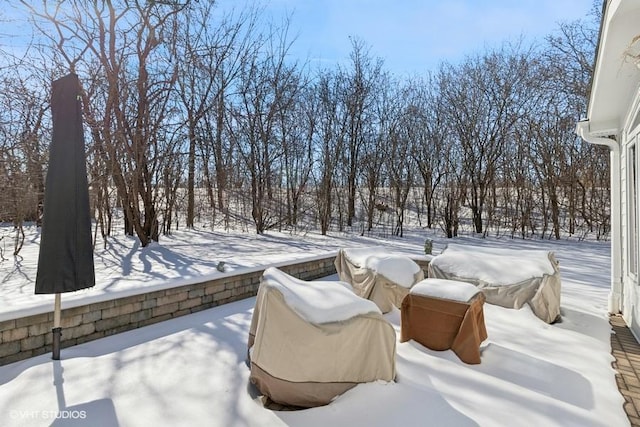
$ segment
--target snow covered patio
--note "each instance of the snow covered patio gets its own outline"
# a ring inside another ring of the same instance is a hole
[[[539,248],[556,251],[562,277],[562,322],[550,326],[537,318],[527,306],[516,310],[485,304],[485,320],[489,338],[482,344],[482,362],[478,365],[463,364],[452,351],[432,351],[412,341],[397,344],[397,382],[362,384],[340,396],[328,406],[298,411],[274,411],[265,408],[249,380],[249,369],[246,362],[247,338],[255,298],[248,299],[62,350],[60,361],[53,362],[48,354],[0,367],[0,426],[79,425],[168,426],[172,425],[267,426],[343,426],[434,425],[529,426],[533,425],[620,426],[629,425],[612,366],[611,331],[606,311],[609,276],[609,243],[463,239],[456,243],[495,245],[517,249]],[[400,312],[395,310],[384,316],[393,324],[399,340]]]

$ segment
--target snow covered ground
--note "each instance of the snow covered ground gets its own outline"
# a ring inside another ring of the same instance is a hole
[[[336,253],[339,248],[346,246],[370,246],[379,244],[380,238],[324,236],[314,233],[299,235],[274,232],[262,235],[238,232],[219,232],[201,229],[192,231],[176,231],[172,236],[162,236],[160,243],[141,248],[136,238],[119,235],[109,239],[105,250],[102,240],[97,243],[94,258],[97,284],[94,288],[66,294],[62,297],[62,308],[68,308],[81,304],[126,296],[143,290],[144,292],[201,281],[249,268],[282,263]],[[10,254],[12,249],[6,227],[0,227],[0,234],[4,229],[6,238],[0,241],[6,261],[0,262],[0,321],[53,310],[53,295],[34,295],[34,290],[38,258],[40,232],[34,226],[26,229],[27,240],[15,263]],[[385,240],[396,251],[407,253],[421,253],[424,238],[416,234],[413,239]],[[220,273],[216,268],[220,261],[225,262],[225,273]]]
[[[250,385],[245,352],[254,299],[249,299],[62,350],[60,361],[52,361],[49,354],[0,367],[0,426],[90,425],[95,426],[202,426],[425,426],[621,426],[630,425],[622,408],[623,400],[616,387],[610,351],[610,328],[606,314],[610,256],[608,243],[565,241],[558,242],[463,238],[455,239],[455,243],[493,246],[502,248],[555,250],[562,276],[562,322],[551,326],[537,319],[527,306],[518,311],[485,304],[486,323],[489,339],[483,343],[481,365],[465,365],[451,351],[435,352],[412,341],[397,344],[397,382],[358,385],[325,407],[289,412],[265,410],[254,387]],[[150,288],[216,274],[217,261],[225,261],[232,271],[332,252],[341,247],[381,245],[403,253],[421,254],[425,233],[419,231],[404,239],[304,236],[271,233],[263,236],[202,231],[177,233],[158,245],[140,250],[132,239],[114,239],[106,250],[96,250],[97,287],[62,299],[68,302],[112,297],[142,286]],[[5,317],[50,307],[52,297],[33,295],[38,236],[34,233],[20,260],[0,262],[0,311]],[[400,313],[396,310],[386,315],[399,335]],[[447,241],[434,236],[436,254]]]

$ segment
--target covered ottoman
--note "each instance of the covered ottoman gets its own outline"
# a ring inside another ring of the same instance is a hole
[[[429,277],[463,281],[471,283],[482,289],[488,303],[510,308],[520,309],[524,304],[528,304],[537,317],[548,323],[552,323],[560,317],[561,280],[559,266],[553,252],[541,250],[520,250],[453,244],[449,244],[442,253],[432,259],[429,265]]]
[[[341,282],[301,281],[275,268],[268,268],[263,274],[257,296],[251,324],[248,345],[251,371],[250,379],[264,395],[281,404],[303,407],[312,407],[328,404],[332,399],[358,384],[378,380],[391,381],[395,379],[395,354],[396,338],[394,328],[384,318],[375,304],[354,294],[349,285]]]
[[[364,248],[341,248],[334,263],[340,279],[352,285],[355,293],[361,297],[375,302],[382,312],[386,313],[392,310],[394,306],[400,308],[402,301],[413,285],[424,278],[424,273],[421,267],[407,256],[387,253],[383,247],[368,247]]]
[[[439,279],[425,279],[414,286],[402,303],[401,314],[401,343],[413,339],[428,348],[439,351],[451,349],[464,363],[475,364],[480,363],[480,344],[487,338],[487,334],[484,321],[483,306],[485,298],[482,292],[477,288],[469,283]]]

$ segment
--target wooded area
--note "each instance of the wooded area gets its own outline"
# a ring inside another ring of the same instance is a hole
[[[482,52],[471,53],[458,63],[445,63],[419,76],[396,76],[386,70],[383,60],[372,55],[366,41],[354,38],[348,63],[333,68],[315,69],[289,56],[292,41],[286,20],[278,25],[266,25],[258,8],[221,12],[213,2],[107,1],[72,0],[64,2],[21,2],[30,15],[35,36],[22,54],[4,52],[0,72],[0,221],[14,223],[19,231],[25,221],[40,221],[51,126],[49,108],[50,82],[73,69],[82,81],[89,177],[98,231],[106,238],[114,231],[114,218],[123,215],[124,232],[138,237],[143,247],[178,227],[192,227],[202,223],[230,228],[239,218],[246,218],[258,234],[270,229],[318,229],[324,234],[334,230],[368,233],[382,227],[401,237],[409,217],[421,227],[439,227],[451,238],[464,226],[476,232],[559,239],[564,234],[605,238],[610,230],[608,150],[585,143],[574,134],[575,124],[585,112],[598,26],[598,16],[559,25],[556,31],[533,46],[517,39]]]

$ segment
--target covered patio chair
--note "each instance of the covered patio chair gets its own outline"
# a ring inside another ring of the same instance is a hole
[[[346,248],[340,249],[334,263],[340,279],[352,285],[355,293],[361,297],[374,301],[383,313],[387,313],[395,307],[400,308],[403,300],[413,285],[424,278],[424,273],[421,267],[407,256],[388,253],[383,247],[367,247],[365,248]]]
[[[354,294],[349,285],[341,282],[301,281],[275,268],[268,268],[262,276],[251,323],[248,343],[251,372],[250,379],[263,394],[275,402],[298,407],[311,407],[329,404],[334,398],[360,383],[370,382],[378,380],[391,381],[395,379],[395,357],[396,337],[394,328],[384,318],[375,304]]]

